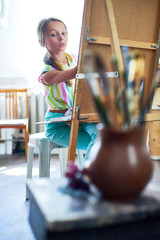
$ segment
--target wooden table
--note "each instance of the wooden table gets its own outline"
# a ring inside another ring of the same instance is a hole
[[[26,183],[31,195],[30,203],[29,220],[31,227],[35,235],[36,239],[41,240],[69,240],[73,239],[78,240],[105,240],[143,240],[141,239],[150,240],[156,240],[160,239],[160,188],[152,183],[149,184],[138,199],[134,202],[128,203],[116,203],[103,200],[100,200],[94,196],[73,196],[63,193],[59,188],[63,186],[66,180],[37,179],[39,180],[31,180]]]

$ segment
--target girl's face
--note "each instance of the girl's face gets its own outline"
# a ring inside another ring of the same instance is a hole
[[[45,46],[50,53],[57,53],[63,51],[65,51],[67,45],[68,39],[68,37],[67,30],[62,22],[54,21],[50,21],[47,25],[47,26],[45,34]]]

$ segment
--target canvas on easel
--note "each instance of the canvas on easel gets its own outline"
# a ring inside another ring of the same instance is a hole
[[[130,0],[85,0],[80,44],[78,67],[78,73],[83,73],[83,65],[85,61],[85,51],[90,48],[93,52],[101,55],[105,61],[107,71],[112,71],[112,68],[110,60],[111,55],[116,55],[119,62],[119,71],[123,70],[123,62],[121,50],[121,46],[125,45],[129,47],[129,51],[138,50],[139,53],[145,56],[146,60],[145,81],[145,85],[144,102],[148,97],[151,90],[153,77],[157,68],[158,60],[158,47],[157,49],[160,21],[160,0],[134,0],[136,1]],[[98,115],[86,83],[85,79],[76,79],[75,92],[72,119],[70,140],[68,156],[68,160],[74,160],[75,158],[76,146],[78,133],[79,121],[95,122],[99,121]]]

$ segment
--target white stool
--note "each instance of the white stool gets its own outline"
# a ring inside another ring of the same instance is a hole
[[[33,178],[32,177],[33,160],[34,154],[34,148],[37,148],[39,153],[39,177],[50,177],[50,156],[52,149],[56,149],[59,148],[60,150],[59,159],[60,157],[60,167],[61,177],[64,177],[64,174],[67,164],[68,148],[61,146],[49,141],[50,140],[46,137],[44,132],[39,132],[41,133],[36,133],[29,136],[28,148],[27,161],[27,174],[26,178],[29,179]],[[83,151],[78,151],[78,161],[80,166],[83,166]],[[27,188],[26,191],[26,200],[29,199],[29,193]]]

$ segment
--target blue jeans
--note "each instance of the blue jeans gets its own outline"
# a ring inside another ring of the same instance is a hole
[[[45,134],[46,136],[50,141],[65,147],[69,147],[70,133],[71,126],[67,124],[65,123],[67,122],[59,122],[57,123],[53,123],[45,124]],[[97,138],[97,133],[96,124],[94,123],[82,123],[84,124],[79,124],[78,138],[77,141],[77,149],[84,150],[86,151],[85,161],[86,160],[88,159],[88,155]],[[49,121],[51,119],[49,118],[61,117],[65,115],[62,113],[56,113],[46,112],[45,117],[45,121]]]

